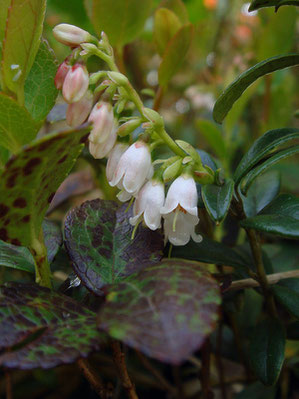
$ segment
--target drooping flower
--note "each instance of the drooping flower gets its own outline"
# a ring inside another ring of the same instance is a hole
[[[64,98],[66,102],[71,103],[81,100],[86,93],[88,89],[89,83],[89,77],[87,69],[84,65],[78,63],[71,67],[71,68],[68,72],[64,80],[62,89],[62,93]]]
[[[54,83],[57,89],[59,90],[62,88],[65,78],[71,67],[65,59],[59,66],[55,76]]]
[[[89,115],[91,111],[93,103],[93,95],[91,91],[87,91],[87,92],[82,99],[76,102],[69,104],[67,108],[66,115],[66,120],[68,125],[72,127],[80,125],[85,122]]]
[[[106,174],[108,182],[112,180],[114,173],[115,172],[119,161],[124,152],[128,149],[128,145],[124,143],[117,143],[113,148],[109,154],[107,163],[106,168]]]
[[[112,178],[108,183],[112,186],[116,186],[122,190],[118,198],[123,202],[127,200],[132,196],[136,196],[138,192],[146,180],[151,178],[153,174],[153,169],[151,161],[151,156],[149,146],[143,141],[139,140],[130,146],[122,155],[118,163]]]
[[[63,44],[73,47],[78,46],[82,43],[87,42],[91,39],[91,35],[86,31],[76,26],[68,24],[60,24],[56,26],[55,26],[53,30],[53,34],[57,41],[58,41]]]
[[[113,109],[110,103],[104,102],[98,102],[93,108],[90,114],[88,121],[92,123],[92,129],[89,138],[90,141],[100,144],[106,141],[113,130],[115,129],[116,123],[113,112]]]
[[[143,218],[145,223],[151,230],[155,230],[161,226],[161,219],[160,208],[164,205],[165,197],[165,193],[164,184],[161,182],[153,179],[149,181],[142,187],[138,193],[134,203],[133,210],[133,216],[129,220],[130,224],[134,226],[140,222]]]
[[[117,134],[116,133],[117,128],[115,125],[115,127],[107,138],[106,141],[102,142],[94,142],[89,139],[89,150],[92,156],[96,159],[100,159],[106,157],[112,149],[115,144],[117,138]]]
[[[169,240],[174,245],[184,245],[188,243],[191,236],[194,241],[199,242],[202,240],[202,236],[195,234],[195,226],[199,223],[197,204],[198,196],[195,181],[189,174],[183,174],[173,181],[169,189],[166,198],[165,205],[161,209],[161,213],[164,219],[164,226],[165,238]]]

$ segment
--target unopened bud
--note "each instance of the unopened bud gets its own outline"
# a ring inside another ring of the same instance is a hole
[[[91,91],[88,91],[82,99],[77,102],[71,103],[73,104],[69,104],[66,113],[66,120],[68,125],[72,127],[74,127],[80,125],[85,122],[89,115],[91,111],[93,103],[93,95]]]
[[[65,78],[71,67],[65,60],[64,62],[59,65],[57,72],[55,76],[54,83],[57,89],[59,90],[62,88]]]
[[[68,24],[60,24],[56,26],[55,26],[53,30],[53,34],[57,41],[58,41],[63,44],[73,47],[80,45],[82,43],[90,41],[92,37],[88,32],[76,26]]]
[[[94,107],[91,113],[88,121],[92,123],[93,127],[89,136],[89,141],[99,144],[105,142],[111,133],[111,132],[115,130],[116,122],[114,118],[113,109],[110,103],[104,102],[98,102]]]
[[[200,165],[201,165],[201,158],[199,154],[193,146],[187,142],[186,142],[182,140],[176,140],[175,143],[189,155],[193,158],[192,159]]]
[[[152,109],[148,108],[144,108],[143,112],[145,117],[150,121],[157,127],[163,127],[164,124],[163,119],[158,112],[157,112]]]
[[[112,71],[110,71],[109,73],[108,71],[108,76],[112,81],[118,85],[122,86],[126,86],[129,82],[127,77],[121,73]]]
[[[89,150],[92,156],[96,159],[100,159],[106,157],[115,145],[117,136],[116,133],[116,129],[113,129],[107,139],[104,142],[100,143],[96,143],[92,141],[89,141]]]
[[[164,182],[168,182],[174,179],[178,176],[180,175],[182,168],[182,158],[178,159],[173,163],[166,168],[163,174],[163,178]]]
[[[194,176],[196,181],[201,184],[210,184],[214,183],[214,178],[211,174],[206,171],[202,170],[198,170],[200,171],[194,171]]]
[[[91,43],[82,43],[81,46],[84,51],[86,51],[86,53],[92,54],[96,54],[98,50],[97,46]],[[81,51],[80,55],[82,53]]]
[[[88,89],[89,83],[89,77],[87,69],[84,65],[78,63],[73,66],[69,71],[66,76],[64,81],[62,90],[63,96],[66,102],[71,103],[79,101],[86,93]]]
[[[117,135],[118,135],[121,137],[127,136],[128,135],[134,131],[134,130],[140,126],[141,122],[140,118],[136,119],[133,119],[121,125],[117,131]]]

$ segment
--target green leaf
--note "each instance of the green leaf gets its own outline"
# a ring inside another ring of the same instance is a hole
[[[83,147],[82,143],[86,138],[89,128],[83,128],[80,130],[72,130],[46,136],[36,141],[15,156],[10,159],[0,177],[0,208],[2,211],[2,216],[0,220],[0,239],[11,243],[17,245],[29,246],[39,235],[42,222],[46,211],[57,189],[65,178],[74,164]]]
[[[211,121],[202,119],[198,119],[196,122],[196,126],[200,129],[200,133],[213,151],[215,152],[215,154],[219,159],[224,160],[228,157],[226,146],[226,144],[224,140],[223,135],[219,127]]]
[[[25,144],[34,139],[38,131],[39,127],[33,120],[27,110],[10,97],[0,92],[0,137],[1,145],[12,152],[15,153]]]
[[[266,385],[274,385],[279,376],[284,359],[285,337],[284,329],[281,323],[278,319],[270,318],[266,318],[257,324],[250,343],[249,353],[251,366],[257,377]]]
[[[232,398],[237,399],[275,399],[276,389],[276,387],[271,387],[263,385],[262,383],[257,381],[249,385],[243,390]]]
[[[18,96],[19,103],[23,106],[24,98],[24,82],[32,66],[40,44],[40,40],[43,27],[43,23],[46,6],[46,0],[28,0],[24,2],[24,0],[13,0],[9,9],[5,35],[5,41],[3,42],[2,61],[2,76],[4,87]]]
[[[253,11],[257,10],[261,8],[274,6],[276,11],[280,6],[285,5],[295,5],[299,6],[299,1],[297,0],[281,0],[283,1],[277,0],[253,0],[250,5],[249,10],[249,11]]]
[[[232,179],[228,179],[222,186],[218,186],[214,184],[204,185],[201,192],[204,204],[207,211],[212,219],[217,223],[222,222],[225,218],[229,210],[234,190],[234,182]]]
[[[265,161],[260,165],[257,166],[253,169],[242,179],[241,184],[240,183],[242,193],[246,195],[247,192],[249,188],[253,182],[257,177],[263,173],[268,169],[283,159],[294,155],[299,152],[299,145],[297,145],[288,148],[284,150],[279,151],[274,155],[272,155]]]
[[[5,36],[6,23],[8,11],[9,5],[10,7],[11,0],[2,0],[1,3],[0,22],[0,61],[1,63],[2,54],[3,40]],[[0,78],[0,87],[2,86],[1,83],[1,75]]]
[[[30,252],[27,248],[23,247],[19,247],[5,242],[0,239],[0,266],[2,266],[16,269],[21,270],[32,273],[36,272],[35,271],[34,260]],[[1,215],[1,209],[0,212]]]
[[[275,234],[287,238],[299,238],[299,199],[293,195],[287,194],[282,194],[266,207],[256,216],[242,220],[240,224],[246,228],[252,228],[267,233]]]
[[[136,232],[134,240],[131,239],[133,228],[129,223],[129,219],[132,214],[132,209],[126,213],[127,204],[123,204],[120,208],[114,201],[94,200],[85,202],[79,207],[74,209],[67,215],[65,223],[65,244],[72,262],[73,268],[84,284],[94,293],[100,295],[104,292],[100,289],[105,285],[120,282],[133,273],[142,269],[149,265],[155,264],[162,259],[164,244],[161,230],[154,232],[140,225]]]
[[[279,146],[289,141],[294,139],[299,138],[299,129],[293,128],[284,128],[280,129],[276,129],[268,131],[264,135],[257,139],[248,151],[244,156],[240,162],[234,174],[233,178],[236,183],[239,183],[243,176],[244,176],[270,152],[275,149]]]
[[[186,24],[179,29],[168,44],[164,53],[158,72],[159,84],[165,87],[173,76],[175,75],[182,65],[191,43],[193,35],[193,24]]]
[[[168,44],[171,39],[180,28],[182,24],[181,23],[178,17],[175,13],[170,10],[166,8],[158,8],[155,14],[154,23],[154,36],[157,47],[158,53],[162,56]]]
[[[294,279],[287,279],[271,287],[271,289],[274,294],[276,299],[294,316],[299,319],[299,278]]]
[[[47,252],[48,262],[51,263],[55,257],[59,249],[62,244],[63,239],[61,230],[57,224],[52,221],[45,219],[42,224],[43,231],[44,237],[44,242],[47,249]]]
[[[247,88],[256,80],[261,77],[272,72],[299,64],[299,54],[289,54],[287,55],[282,55],[270,58],[261,62],[244,72],[232,83],[228,87],[220,96],[217,100],[214,107],[213,114],[214,119],[216,122],[221,123],[233,105]]]
[[[61,364],[72,363],[81,357],[86,357],[90,353],[99,348],[101,335],[96,328],[96,315],[72,299],[66,296],[33,284],[10,283],[0,287],[0,350],[8,350],[0,355],[0,363],[3,367],[23,369],[44,368],[51,368]]]
[[[205,339],[215,328],[218,317],[218,311],[221,298],[218,285],[205,270],[196,263],[175,259],[167,259],[158,265],[149,267],[139,273],[132,276],[126,281],[118,285],[110,286],[106,300],[98,316],[99,328],[104,330],[113,337],[122,341],[128,345],[143,352],[147,355],[164,362],[178,364],[188,359],[191,354],[201,346]]]
[[[277,171],[269,171],[260,176],[258,176],[248,190],[246,196],[242,196],[243,207],[247,217],[251,217],[257,214],[277,196],[280,190],[280,173]]]
[[[175,13],[180,20],[182,24],[185,24],[189,22],[188,12],[186,6],[182,0],[165,0],[161,2],[161,7],[164,7],[169,9]]]
[[[4,168],[4,166],[8,160],[10,155],[9,150],[4,147],[0,146],[0,170]]]
[[[141,5],[139,0],[92,0],[92,20],[95,30],[99,36],[103,30],[107,34],[111,44],[116,47],[120,47],[134,40],[142,30],[146,20],[151,12],[152,0],[143,0]]]
[[[47,43],[44,39],[41,43],[31,70],[26,80],[24,89],[25,93],[25,105],[34,120],[39,121],[44,120],[54,105],[58,92],[54,84],[54,80],[58,67],[56,59],[52,49],[51,50]]]
[[[183,258],[212,264],[232,266],[238,269],[242,269],[250,267],[250,262],[247,258],[242,256],[231,248],[221,243],[212,240],[204,236],[201,243],[195,243],[194,241],[190,241],[187,245],[183,246],[174,246],[172,252],[172,256],[179,258]]]

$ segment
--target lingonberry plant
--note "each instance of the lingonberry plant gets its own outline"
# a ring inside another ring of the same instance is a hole
[[[280,193],[281,177],[275,165],[299,152],[299,130],[293,117],[284,118],[292,127],[285,127],[270,115],[286,105],[290,115],[296,114],[296,100],[280,105],[280,92],[273,94],[272,76],[279,74],[293,90],[296,85],[293,67],[299,64],[295,41],[281,54],[268,53],[268,41],[257,57],[251,55],[243,71],[219,96],[215,103],[209,93],[192,95],[194,87],[186,72],[178,82],[195,102],[201,102],[208,111],[201,120],[190,111],[190,117],[200,132],[199,145],[188,131],[191,122],[183,118],[180,136],[175,125],[181,123],[176,115],[174,125],[166,111],[175,100],[177,113],[189,115],[188,100],[174,98],[173,78],[180,72],[192,42],[200,33],[194,26],[190,3],[177,0],[152,1],[122,0],[89,0],[84,2],[89,17],[82,26],[60,22],[50,31],[46,22],[45,34],[61,59],[60,66],[47,41],[41,37],[47,0],[4,0],[0,14],[1,64],[0,123],[0,279],[0,376],[4,376],[7,398],[11,399],[18,382],[14,382],[15,370],[47,369],[67,364],[79,369],[99,397],[160,398],[295,398],[294,380],[298,372],[299,271],[297,267],[299,228],[299,200],[290,186],[287,192]],[[207,58],[208,65],[202,79],[218,93],[228,64],[221,70],[219,60],[223,25],[228,27],[229,6],[224,12],[219,4],[218,32]],[[295,33],[296,6],[298,0],[254,0],[242,17],[268,6],[267,18],[275,18],[275,26],[293,24],[289,33]],[[142,36],[151,52],[155,43],[157,55],[153,55],[154,73],[149,73],[135,57],[128,63],[128,44]],[[201,28],[211,24],[217,2],[201,2],[210,12],[201,21]],[[242,39],[257,26],[234,27]],[[156,86],[156,90],[142,87],[146,72],[149,85]],[[276,37],[270,28],[271,43],[280,40],[281,28]],[[83,2],[68,2],[69,12],[74,8]],[[73,207],[72,197],[79,194],[84,195]],[[61,397],[73,397],[76,386]],[[204,141],[216,157],[203,150]],[[239,39],[237,51],[241,55],[243,41]],[[245,130],[238,124],[240,120],[248,125]],[[47,6],[55,8],[55,2],[49,1]],[[54,394],[60,396],[58,382]],[[50,375],[48,370],[43,380],[44,384]]]

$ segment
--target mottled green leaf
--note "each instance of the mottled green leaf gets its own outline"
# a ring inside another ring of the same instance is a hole
[[[297,0],[253,0],[250,5],[249,10],[249,11],[253,11],[257,10],[261,8],[268,7],[275,7],[276,11],[280,6],[285,5],[295,5],[299,6],[299,1]]]
[[[31,70],[26,80],[24,89],[25,93],[25,105],[34,120],[39,121],[44,120],[54,105],[58,92],[54,84],[54,80],[58,65],[57,64],[55,56],[52,49],[48,46],[47,42],[43,40],[41,43]]]
[[[166,86],[170,80],[177,72],[183,64],[184,60],[190,46],[193,34],[193,24],[186,24],[179,29],[168,44],[164,53],[158,72],[159,84],[162,86]]]
[[[13,245],[0,240],[0,266],[8,267],[33,273],[35,272],[34,260],[30,252],[27,248]]]
[[[193,352],[199,348],[206,338],[216,326],[216,322],[218,318],[218,307],[221,301],[220,291],[217,283],[207,272],[196,263],[182,260],[168,259],[158,265],[149,267],[142,271],[132,276],[125,282],[109,287],[105,303],[98,314],[99,328],[104,330],[110,335],[143,352],[147,355],[162,361],[174,364],[178,364],[187,359]]]
[[[25,144],[34,139],[38,131],[39,127],[34,121],[26,109],[18,104],[15,100],[0,92],[0,137],[1,145],[12,152],[15,153]]]
[[[234,182],[232,179],[228,179],[223,185],[219,186],[214,184],[204,185],[201,192],[205,207],[210,216],[214,221],[218,223],[222,222],[225,218],[229,210],[234,190]]]
[[[1,4],[0,21],[0,62],[2,57],[2,52],[3,40],[5,36],[6,23],[7,19],[8,9],[10,5],[11,1],[12,0],[1,0]],[[0,88],[1,86],[1,75],[0,77]]]
[[[44,241],[47,248],[47,253],[48,261],[50,264],[53,260],[59,249],[62,244],[62,234],[61,230],[57,224],[49,220],[45,219],[42,224],[43,231],[44,237]]]
[[[272,72],[299,64],[299,54],[289,54],[287,55],[283,55],[270,58],[261,62],[244,72],[232,83],[228,87],[220,96],[217,100],[214,107],[213,114],[214,120],[219,123],[221,123],[233,105],[247,88],[256,80],[261,77]]]
[[[272,291],[274,294],[276,299],[294,316],[299,319],[299,278],[286,279],[271,287]]]
[[[235,172],[233,177],[236,183],[237,183],[255,166],[267,155],[281,145],[282,145],[289,141],[294,139],[299,138],[299,129],[293,128],[282,128],[268,131],[262,136],[256,140],[248,151],[243,157],[238,166]]]
[[[10,159],[0,177],[0,207],[2,215],[0,222],[0,239],[11,243],[17,245],[29,246],[31,242],[39,236],[41,225],[46,211],[57,189],[65,178],[74,164],[83,147],[82,141],[85,141],[88,128],[83,128],[80,130],[72,130],[46,136],[38,140],[31,144],[25,149]]]
[[[242,220],[241,225],[246,228],[253,228],[253,229],[282,236],[286,238],[299,238],[299,198],[289,194],[282,194],[276,198],[257,215],[253,217]]]
[[[162,56],[168,44],[171,39],[180,28],[182,24],[181,23],[178,17],[175,13],[170,10],[166,8],[158,8],[155,14],[154,25],[154,36],[157,47],[158,53]]]
[[[132,209],[126,213],[127,203],[120,207],[114,201],[94,200],[85,202],[79,207],[74,209],[67,215],[65,223],[65,243],[75,271],[82,281],[90,290],[99,295],[103,294],[101,289],[104,285],[122,281],[129,275],[161,260],[163,253],[163,236],[161,230],[154,232],[140,225],[136,232],[134,240],[131,239],[133,228],[129,223],[129,218],[132,214]]]
[[[251,366],[257,377],[266,385],[273,385],[277,380],[279,376],[284,359],[285,337],[284,329],[281,323],[278,319],[270,318],[266,318],[257,324],[250,343],[249,353]]]
[[[152,0],[143,0],[141,5],[140,0],[92,0],[92,22],[98,35],[103,31],[107,34],[110,42],[113,46],[120,47],[136,38],[143,28],[146,20],[149,16],[152,4]]]
[[[217,157],[222,160],[225,160],[228,156],[225,142],[221,131],[217,125],[211,121],[202,119],[197,119],[196,124],[200,131],[201,137],[202,135],[209,146],[214,152]]]
[[[10,283],[0,287],[0,350],[8,350],[0,354],[0,365],[9,368],[27,369],[40,368],[50,368],[61,364],[72,363],[80,357],[85,357],[91,352],[99,348],[101,335],[96,328],[95,313],[83,307],[77,302],[66,296],[33,284]]]
[[[246,196],[242,196],[243,207],[247,217],[251,217],[256,215],[278,195],[280,188],[280,173],[277,171],[271,171],[265,173],[257,178],[252,184],[248,190]]]
[[[13,0],[9,9],[5,35],[5,39],[3,43],[2,60],[2,77],[4,85],[4,89],[8,88],[8,90],[16,94],[21,105],[23,105],[24,99],[24,83],[33,63],[40,44],[40,39],[42,31],[46,4],[46,0]]]

